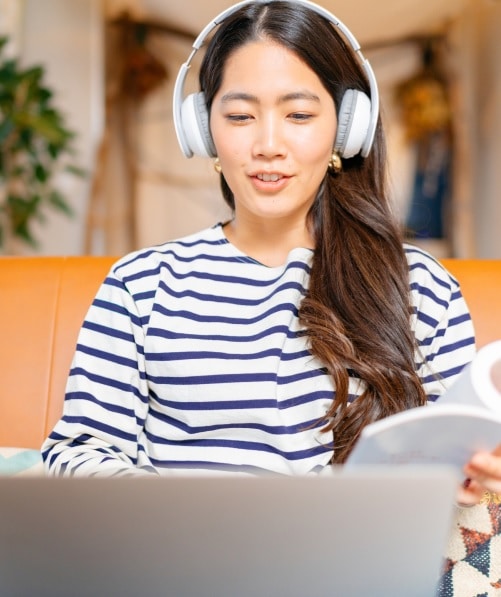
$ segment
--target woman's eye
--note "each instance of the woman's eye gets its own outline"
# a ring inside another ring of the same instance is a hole
[[[308,113],[302,113],[298,112],[296,113],[292,113],[290,116],[291,119],[299,122],[303,122],[308,120],[312,118],[312,115]]]
[[[246,122],[247,121],[251,119],[251,116],[250,116],[246,114],[231,114],[227,116],[227,119],[233,122],[240,123]]]

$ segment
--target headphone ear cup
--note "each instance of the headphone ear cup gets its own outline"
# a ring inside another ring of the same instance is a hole
[[[371,115],[371,103],[369,97],[364,93],[360,91],[352,89],[348,89],[344,94],[339,111],[338,118],[336,138],[334,148],[342,158],[350,158],[358,154],[361,150],[367,137]]]
[[[191,150],[194,154],[203,157],[214,157],[217,155],[210,131],[209,116],[206,106],[204,92],[189,94],[183,102],[181,108],[181,113],[182,127],[186,142]]]

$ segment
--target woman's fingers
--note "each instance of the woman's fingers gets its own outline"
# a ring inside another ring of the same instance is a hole
[[[475,505],[479,503],[483,497],[485,492],[485,488],[475,481],[468,477],[458,489],[456,500],[458,505],[467,507]]]
[[[496,493],[501,493],[501,444],[492,452],[477,452],[466,465],[464,469],[465,475],[478,485],[483,486],[485,490]]]

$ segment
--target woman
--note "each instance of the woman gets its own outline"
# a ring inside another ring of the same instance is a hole
[[[271,472],[286,474],[321,473],[332,463],[343,463],[365,425],[396,412],[433,401],[445,391],[475,352],[471,321],[456,281],[431,257],[415,247],[404,246],[386,196],[384,136],[379,122],[373,137],[352,157],[339,138],[340,124],[344,125],[344,97],[353,90],[376,101],[363,64],[327,18],[302,2],[248,2],[225,18],[208,46],[200,71],[201,97],[210,122],[209,154],[214,152],[224,198],[234,211],[232,220],[185,238],[133,253],[118,261],[101,287],[83,325],[68,382],[64,415],[42,447],[46,466],[52,474],[166,474],[170,471]],[[476,503],[484,489],[501,490],[501,446],[494,454],[478,454],[464,467],[469,480],[458,496],[465,504]]]

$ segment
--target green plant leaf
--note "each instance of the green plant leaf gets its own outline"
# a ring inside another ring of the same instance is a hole
[[[42,164],[38,163],[36,163],[34,167],[34,171],[35,177],[39,182],[44,183],[48,180],[49,176],[49,174]]]
[[[12,90],[13,86],[18,83],[19,79],[18,65],[17,60],[12,59],[8,59],[1,64],[0,71],[0,85],[4,86],[8,90]]]
[[[52,89],[44,83],[45,71],[44,65],[34,65],[22,69],[17,59],[7,58],[2,53],[9,37],[3,35],[0,39],[0,181],[5,191],[0,197],[0,211],[4,216],[0,222],[0,247],[6,236],[5,230],[10,229],[12,233],[33,247],[38,246],[29,226],[35,220],[43,221],[49,208],[71,216],[73,211],[62,193],[52,185],[53,172],[59,169],[76,176],[84,176],[84,171],[74,164],[66,165],[63,158],[73,155],[72,143],[76,134],[67,126],[64,115],[53,103],[54,95]]]
[[[1,145],[10,134],[11,134],[15,127],[13,121],[7,118],[0,122],[0,143]]]
[[[38,201],[29,200],[24,197],[12,194],[8,194],[7,197],[7,212],[10,216],[11,227],[15,235],[24,238],[26,238],[29,222],[36,211],[36,208]]]
[[[53,145],[63,148],[72,135],[58,124],[50,115],[43,114],[39,115],[31,113],[27,111],[16,113],[14,120],[17,126],[25,130],[29,130],[47,140]]]
[[[27,220],[21,225],[17,226],[13,231],[16,237],[21,238],[26,244],[35,249],[39,246],[37,241],[32,234],[29,228]]]
[[[64,167],[64,171],[70,173],[74,175],[82,178],[86,178],[88,176],[88,172],[84,169],[76,165],[70,164],[69,164]]]
[[[58,211],[62,212],[71,217],[74,213],[72,208],[67,202],[62,194],[58,190],[53,190],[48,196],[48,201],[50,205]]]

